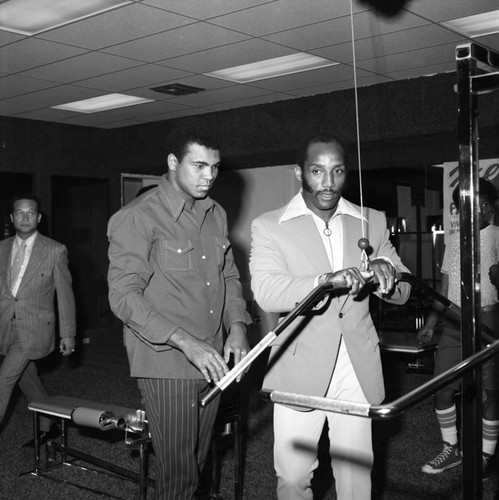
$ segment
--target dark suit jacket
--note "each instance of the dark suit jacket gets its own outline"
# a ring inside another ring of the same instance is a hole
[[[57,298],[60,337],[74,337],[76,332],[75,323],[75,304],[72,286],[72,281],[68,266],[67,250],[65,246],[38,233],[34,243],[30,259],[16,296],[12,295],[10,288],[10,271],[11,253],[15,236],[0,242],[0,355],[5,353],[11,319],[15,316],[18,330],[25,352],[30,359],[38,359],[48,355],[55,348],[55,329],[56,317],[54,305],[54,294]]]

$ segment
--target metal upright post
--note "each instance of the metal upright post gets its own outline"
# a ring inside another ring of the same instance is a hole
[[[461,323],[462,355],[464,359],[481,349],[480,338],[475,334],[480,327],[480,243],[478,221],[478,120],[477,96],[472,92],[472,77],[477,73],[477,64],[473,54],[473,46],[470,44],[456,48],[458,87],[458,102],[459,177],[461,281],[461,306],[462,314]],[[476,369],[462,376],[462,412],[463,492],[464,498],[481,499],[483,495],[481,461],[481,368]]]
[[[461,320],[462,352],[463,360],[481,349],[480,237],[479,221],[479,158],[478,95],[483,91],[497,90],[498,86],[498,73],[484,74],[499,67],[499,55],[474,43],[470,43],[456,47],[458,106],[459,172],[461,283]],[[481,367],[464,375],[462,386],[462,407],[463,433],[462,440],[463,462],[463,498],[481,499],[483,494],[482,481],[482,421]]]

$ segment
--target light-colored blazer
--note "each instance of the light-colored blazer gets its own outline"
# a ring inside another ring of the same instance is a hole
[[[274,341],[263,389],[287,391],[316,396],[325,396],[333,371],[342,334],[353,366],[367,400],[372,404],[379,404],[384,399],[384,388],[378,343],[379,339],[369,312],[369,294],[362,299],[346,295],[333,298],[325,312],[319,315],[299,317]],[[250,260],[251,282],[256,301],[265,312],[287,313],[313,290],[315,279],[321,274],[332,270],[322,241],[311,215],[304,215],[277,223],[287,207],[264,214],[252,222],[252,244]],[[371,209],[364,209],[367,220],[367,233],[372,249],[370,260],[380,256],[389,258],[399,272],[408,272],[390,242],[385,217],[382,213]],[[362,235],[361,220],[348,215],[342,215],[344,224],[344,255],[343,268],[359,267],[361,260],[361,251],[357,244]],[[388,302],[403,304],[409,298],[410,286],[406,283],[398,283]]]
[[[72,286],[72,281],[68,266],[67,250],[65,246],[38,233],[34,243],[30,259],[16,296],[12,295],[10,287],[11,254],[15,236],[0,242],[0,353],[5,353],[7,348],[5,344],[11,327],[10,322],[15,316],[18,331],[23,345],[24,351],[30,359],[38,359],[48,355],[54,350],[56,315],[54,305],[54,293],[57,299],[60,337],[74,337],[76,333],[75,320],[75,304]]]

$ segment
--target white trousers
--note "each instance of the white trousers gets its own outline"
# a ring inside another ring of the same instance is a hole
[[[334,475],[338,500],[371,500],[371,472],[373,460],[371,422],[368,418],[315,410],[303,412],[295,410],[276,404],[274,408],[274,463],[278,480],[277,493],[278,500],[313,500],[311,482],[314,470],[318,467],[318,444],[326,419],[328,423],[331,463]],[[367,402],[354,371],[345,347],[342,340],[332,379],[327,394],[328,398],[360,402]],[[309,376],[313,376],[313,367],[311,367]]]

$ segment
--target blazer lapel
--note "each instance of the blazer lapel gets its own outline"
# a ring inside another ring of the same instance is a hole
[[[331,269],[330,263],[320,235],[315,224],[309,215],[304,215],[285,222],[285,224],[292,224],[294,234],[296,235],[295,240],[296,244],[300,247],[305,254],[310,256],[310,260],[313,264],[319,274]]]

